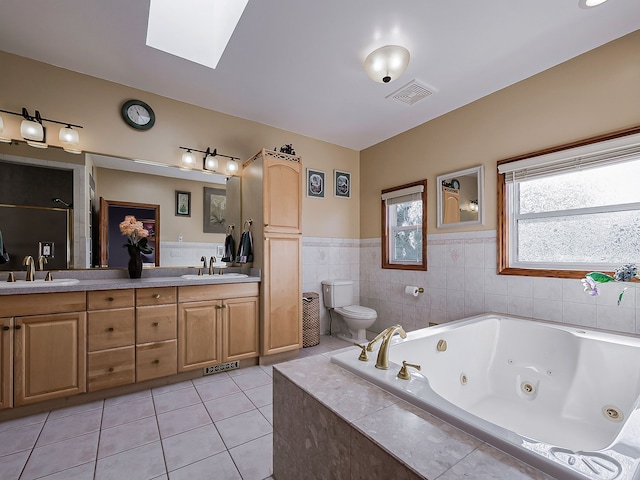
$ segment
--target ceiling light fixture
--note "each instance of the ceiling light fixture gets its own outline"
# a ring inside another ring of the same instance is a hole
[[[368,76],[373,80],[379,83],[387,83],[399,77],[407,68],[410,58],[409,52],[406,48],[396,45],[388,45],[379,48],[370,53],[366,58],[364,62],[364,69]]]
[[[239,157],[234,157],[218,153],[216,148],[212,150],[209,146],[205,151],[181,146],[180,149],[187,150],[182,156],[182,162],[185,167],[192,168],[195,166],[196,159],[192,152],[204,153],[203,162],[203,172],[218,172],[219,168],[219,160],[215,157],[224,157],[229,159],[226,163],[225,170],[227,174],[232,175],[238,172],[238,163],[234,160],[239,160]],[[186,162],[185,160],[185,156],[188,156]]]
[[[0,109],[0,112],[23,117],[20,127],[20,134],[28,145],[38,148],[47,148],[46,135],[46,129],[42,122],[49,122],[64,125],[59,134],[59,139],[62,144],[65,151],[72,153],[81,153],[79,146],[79,133],[71,127],[82,128],[82,126],[50,119],[42,118],[38,110],[35,111],[35,115],[30,115],[27,109],[23,107],[20,113]],[[1,134],[5,125],[0,116],[0,132]],[[12,140],[4,137],[0,137],[0,141],[9,142]]]

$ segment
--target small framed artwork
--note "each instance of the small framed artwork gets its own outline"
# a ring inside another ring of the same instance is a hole
[[[307,197],[324,198],[325,196],[325,172],[311,169],[307,168]]]
[[[204,204],[203,233],[225,233],[226,229],[226,222],[225,218],[226,210],[226,190],[214,188],[204,187]]]
[[[346,198],[350,198],[351,190],[351,176],[349,172],[334,170],[334,195],[337,197]]]
[[[175,191],[175,215],[180,216],[191,217],[191,193],[183,191]]]

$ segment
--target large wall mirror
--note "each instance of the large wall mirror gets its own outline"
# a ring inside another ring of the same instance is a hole
[[[453,172],[438,176],[436,182],[437,188],[436,192],[437,198],[437,228],[448,228],[484,224],[484,190],[483,165],[471,168]]]
[[[0,143],[0,227],[11,261],[0,265],[0,271],[23,271],[22,260],[27,254],[37,259],[39,243],[46,242],[55,245],[55,256],[48,259],[45,270],[82,269],[106,266],[120,268],[125,266],[114,259],[119,256],[126,258],[127,249],[121,247],[126,241],[117,228],[126,214],[132,214],[154,228],[154,256],[143,260],[148,266],[173,267],[193,267],[199,265],[201,256],[223,256],[219,252],[225,241],[225,232],[209,232],[203,229],[204,203],[206,190],[215,189],[219,195],[226,191],[227,209],[225,213],[228,224],[240,226],[240,178],[194,170],[185,171],[156,163],[93,153],[74,155],[54,146],[44,149],[33,148],[15,140],[11,143]],[[100,242],[100,197],[108,199],[116,216],[107,223],[116,230]],[[191,201],[188,215],[177,214],[177,192],[187,193]],[[131,211],[116,211],[117,202]],[[131,210],[137,204],[148,209],[140,211]],[[33,214],[28,219],[22,212]]]

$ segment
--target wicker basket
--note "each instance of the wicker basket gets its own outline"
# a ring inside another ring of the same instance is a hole
[[[303,293],[303,347],[311,347],[319,344],[320,340],[319,300],[319,295],[314,292]]]

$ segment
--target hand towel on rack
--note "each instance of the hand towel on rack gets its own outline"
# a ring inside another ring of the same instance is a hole
[[[231,233],[226,235],[224,247],[225,247],[224,256],[220,261],[227,262],[233,262],[235,257],[235,241]]]
[[[253,244],[252,235],[250,230],[247,230],[242,233],[241,238],[239,244],[238,254],[236,258],[236,263],[249,263],[253,262],[253,256],[252,252]]]
[[[9,255],[6,251],[3,241],[2,237],[2,233],[0,230],[0,264],[8,263],[10,259]]]

